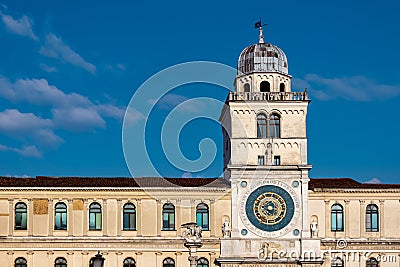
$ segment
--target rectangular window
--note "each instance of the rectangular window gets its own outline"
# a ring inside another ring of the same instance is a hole
[[[280,156],[274,156],[274,165],[276,166],[281,165],[281,160]]]
[[[258,165],[261,166],[265,165],[265,157],[261,155],[259,155],[258,158]]]

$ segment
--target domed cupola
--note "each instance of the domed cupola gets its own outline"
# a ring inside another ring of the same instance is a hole
[[[256,72],[274,72],[288,75],[288,65],[286,56],[282,50],[278,47],[269,43],[264,42],[264,38],[262,32],[262,27],[260,27],[260,31],[259,42],[250,46],[246,47],[241,53],[238,60],[237,75],[240,76]]]

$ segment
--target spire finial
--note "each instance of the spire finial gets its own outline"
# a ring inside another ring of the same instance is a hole
[[[259,21],[255,23],[255,28],[259,28],[259,42],[257,43],[264,43],[263,28],[263,26],[265,26],[268,24],[262,24],[261,17]]]

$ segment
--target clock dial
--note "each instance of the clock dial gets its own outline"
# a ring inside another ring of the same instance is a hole
[[[250,222],[256,227],[261,230],[269,232],[277,231],[288,225],[294,216],[294,201],[288,192],[283,188],[273,185],[265,185],[257,188],[249,195],[246,201],[246,214]]]

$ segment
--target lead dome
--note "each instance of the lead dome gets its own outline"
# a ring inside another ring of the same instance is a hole
[[[262,29],[260,29],[260,33],[259,42],[255,44],[249,46],[244,49],[239,56],[237,70],[238,71],[237,75],[240,76],[251,73],[256,72],[275,72],[284,74],[288,75],[288,65],[287,58],[284,52],[277,46],[264,41],[262,33]]]

